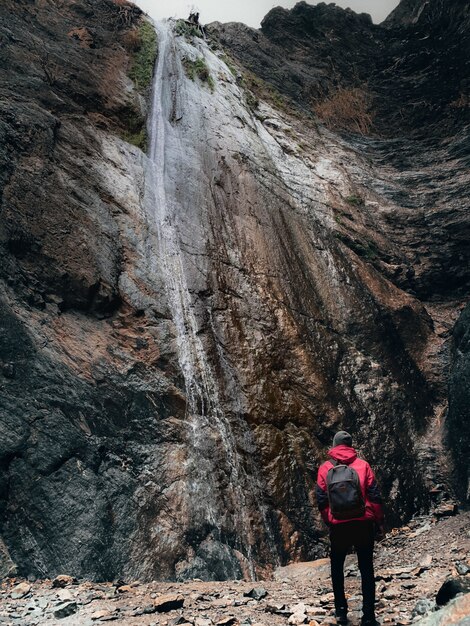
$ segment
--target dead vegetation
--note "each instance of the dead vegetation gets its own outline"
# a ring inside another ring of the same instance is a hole
[[[45,78],[47,82],[51,87],[55,86],[61,74],[61,69],[60,67],[46,50],[43,50],[39,55],[39,64],[44,74]]]
[[[362,135],[370,134],[373,127],[374,118],[374,114],[371,108],[372,102],[372,98],[369,92],[365,88],[355,87],[340,87],[337,90],[318,100],[314,101],[312,109],[317,116],[328,128],[335,130],[343,130],[358,133]]]

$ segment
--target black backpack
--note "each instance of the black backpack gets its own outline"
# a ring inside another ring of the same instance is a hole
[[[355,470],[348,465],[340,464],[336,461],[330,461],[335,465],[328,471],[327,478],[327,487],[330,510],[333,517],[338,520],[348,520],[362,517],[365,513],[365,505],[360,482],[359,476]]]

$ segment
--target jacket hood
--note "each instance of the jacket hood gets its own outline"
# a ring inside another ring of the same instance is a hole
[[[348,465],[355,461],[357,457],[357,453],[355,449],[351,447],[344,445],[338,445],[328,451],[328,456],[340,462]]]

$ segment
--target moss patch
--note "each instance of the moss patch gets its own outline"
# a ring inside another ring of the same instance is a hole
[[[181,19],[176,22],[175,31],[178,36],[184,36],[185,38],[200,37],[202,36],[201,31],[196,25],[190,24]]]
[[[124,131],[121,136],[122,139],[128,143],[133,145],[145,152],[147,151],[148,142],[147,133],[145,128],[141,128],[140,131],[133,133],[130,131]]]
[[[355,206],[359,206],[364,205],[364,200],[361,196],[355,195],[351,195],[345,198],[345,199],[348,204]]]
[[[208,85],[211,91],[213,91],[215,87],[214,79],[211,75],[208,67],[204,58],[199,56],[195,61],[186,57],[183,60],[183,66],[189,79],[194,81],[197,78]]]
[[[157,55],[157,38],[155,30],[152,24],[143,19],[137,31],[138,39],[137,50],[133,55],[131,68],[129,74],[129,76],[136,86],[139,91],[142,92],[149,88],[152,82],[155,62]]]

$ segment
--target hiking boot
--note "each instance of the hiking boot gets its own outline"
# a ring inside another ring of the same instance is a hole
[[[347,625],[348,623],[347,611],[348,611],[347,607],[340,607],[335,610],[335,615],[337,624],[343,626]]]

